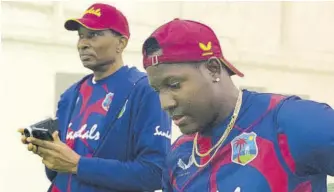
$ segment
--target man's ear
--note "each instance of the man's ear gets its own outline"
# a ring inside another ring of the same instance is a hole
[[[126,47],[128,43],[128,39],[122,36],[122,37],[119,38],[118,48],[118,52],[123,52]]]
[[[222,67],[221,63],[217,57],[212,57],[207,61],[206,66],[206,67],[210,74],[214,79],[219,78],[222,72]]]

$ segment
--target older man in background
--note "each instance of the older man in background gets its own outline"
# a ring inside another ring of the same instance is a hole
[[[124,66],[122,54],[127,45],[130,34],[127,19],[120,11],[110,5],[98,3],[91,6],[85,11],[83,17],[79,19],[72,19],[65,22],[65,29],[72,31],[77,31],[79,40],[77,46],[80,57],[84,67],[92,70],[93,74],[86,76],[63,93],[58,104],[57,116],[59,123],[59,131],[53,134],[53,142],[40,140],[32,137],[22,139],[22,143],[28,143],[28,149],[41,156],[46,167],[47,176],[52,183],[49,192],[71,192],[138,191],[153,191],[161,188],[162,169],[164,164],[164,160],[170,146],[171,130],[171,122],[167,114],[162,111],[159,97],[149,85],[147,75],[134,68]]]

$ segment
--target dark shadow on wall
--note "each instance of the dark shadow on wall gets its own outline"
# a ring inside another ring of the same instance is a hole
[[[68,88],[73,84],[79,80],[87,74],[65,73],[56,73],[55,80],[55,99],[54,103],[55,105],[55,109],[57,109],[57,104],[60,98],[60,95]]]

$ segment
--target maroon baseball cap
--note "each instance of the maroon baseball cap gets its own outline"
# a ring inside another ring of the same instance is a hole
[[[78,19],[70,19],[65,22],[65,28],[68,30],[73,31],[78,30],[79,27],[82,26],[92,30],[104,30],[111,29],[119,33],[129,39],[130,35],[128,22],[125,16],[118,10],[114,7],[110,5],[100,3],[96,3],[96,4],[91,5],[84,13],[82,18]]]
[[[143,54],[143,60],[144,68],[157,64],[170,63],[193,62],[207,60],[213,57],[219,58],[224,64],[232,73],[237,75],[243,78],[244,75],[228,61],[223,56],[219,41],[215,34],[211,28],[201,23],[195,21],[187,20],[175,19],[161,26],[156,30],[151,35],[145,42],[144,45],[148,39],[152,38],[156,39],[162,51],[162,55],[149,56],[145,53],[144,46],[142,52]]]

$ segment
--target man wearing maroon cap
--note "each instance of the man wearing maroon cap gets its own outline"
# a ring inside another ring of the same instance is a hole
[[[171,152],[167,158],[166,174],[164,174],[164,190],[169,192],[173,191],[248,192],[326,192],[326,175],[334,175],[334,110],[326,104],[301,99],[295,96],[287,97],[282,95],[267,93],[259,93],[238,89],[231,80],[232,75],[244,76],[243,74],[224,58],[217,38],[212,29],[201,23],[193,21],[176,19],[161,26],[143,43],[143,62],[148,74],[151,86],[159,93],[162,106],[170,115],[183,134],[174,142]]]
[[[130,34],[127,20],[123,14],[114,7],[104,4],[94,4],[85,11],[83,18],[68,20],[65,24],[66,29],[78,32],[79,39],[77,46],[82,64],[87,68],[92,70],[93,74],[86,76],[63,93],[58,104],[57,116],[59,124],[59,137],[57,132],[53,133],[54,142],[44,141],[34,138],[22,138],[24,143],[28,142],[28,149],[41,156],[46,167],[48,177],[52,183],[49,192],[93,192],[136,191],[153,191],[161,188],[162,171],[166,154],[169,150],[171,133],[170,134],[171,121],[167,114],[162,110],[158,96],[150,86],[146,75],[135,68],[123,67],[122,53],[127,44]]]

